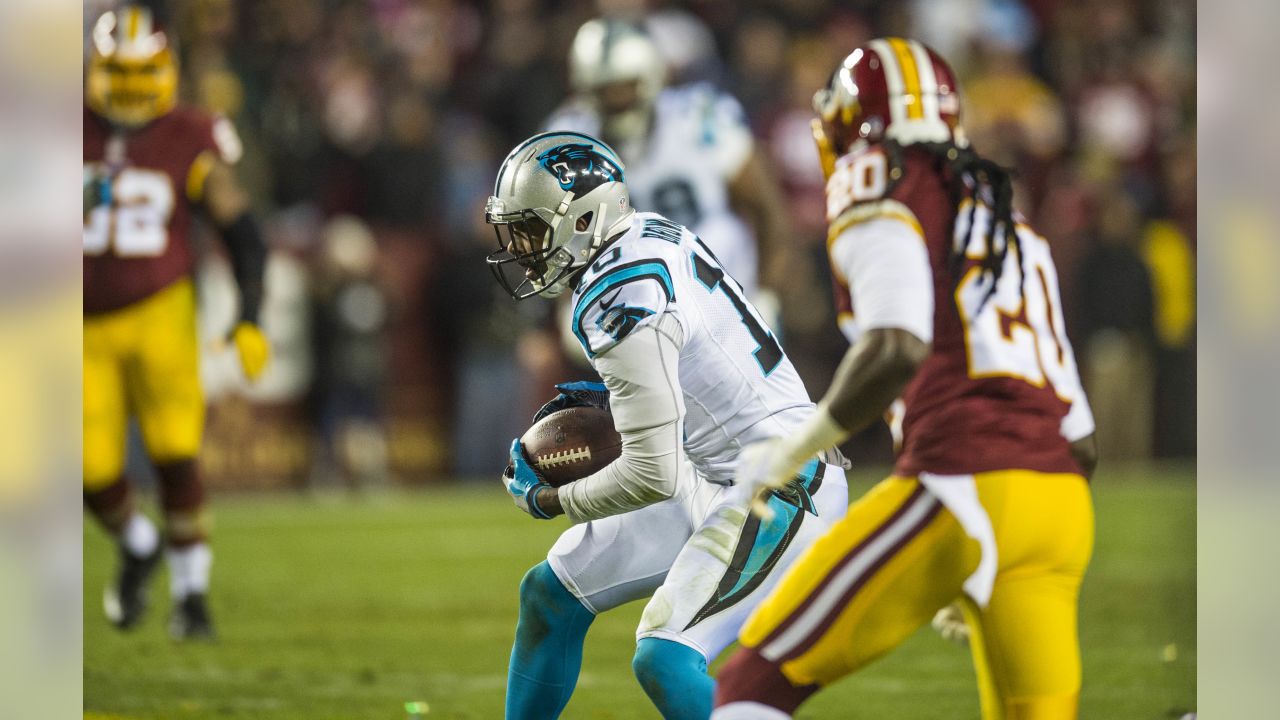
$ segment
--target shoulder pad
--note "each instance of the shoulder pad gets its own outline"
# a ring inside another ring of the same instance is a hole
[[[667,264],[662,259],[648,258],[619,265],[608,269],[576,293],[571,326],[588,357],[592,358],[610,349],[639,327],[654,321],[675,299],[674,283]]]

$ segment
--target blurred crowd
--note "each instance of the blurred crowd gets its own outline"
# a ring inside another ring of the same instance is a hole
[[[780,289],[783,342],[812,389],[824,388],[846,345],[835,329],[825,265],[822,179],[808,127],[811,97],[845,53],[876,35],[910,35],[932,45],[958,69],[966,101],[964,122],[977,151],[1017,170],[1017,205],[1053,246],[1071,333],[1097,418],[1104,456],[1123,460],[1195,454],[1195,4],[1190,0],[784,0],[664,2],[660,0],[186,0],[171,3],[182,65],[185,100],[232,117],[248,148],[241,172],[266,222],[272,252],[266,321],[281,358],[262,387],[246,391],[219,374],[219,358],[207,362],[206,382],[215,398],[206,462],[213,478],[301,484],[416,482],[448,475],[488,475],[500,469],[505,448],[549,391],[523,379],[520,368],[557,361],[562,349],[524,340],[518,329],[539,314],[534,300],[514,304],[493,282],[481,260],[495,242],[480,213],[498,164],[512,146],[535,131],[568,94],[565,64],[572,35],[584,21],[604,14],[642,22],[666,56],[672,83],[709,80],[738,97],[781,182],[792,217],[796,281]],[[202,276],[206,306],[217,307],[233,286],[215,256]],[[884,436],[873,432],[854,451],[863,459],[887,460]],[[232,311],[206,313],[210,334]],[[86,22],[109,3],[87,0]]]

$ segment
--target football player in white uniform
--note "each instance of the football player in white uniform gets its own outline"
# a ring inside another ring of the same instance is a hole
[[[521,611],[508,675],[507,718],[556,718],[567,703],[577,680],[584,637],[595,614],[652,594],[641,621],[633,670],[664,718],[708,718],[714,688],[705,666],[730,644],[745,617],[802,549],[844,513],[848,497],[841,457],[833,449],[810,459],[787,487],[769,497],[775,514],[765,522],[748,514],[745,499],[731,487],[741,447],[791,433],[814,413],[814,405],[776,338],[715,255],[692,231],[657,214],[633,211],[620,159],[608,145],[580,133],[539,134],[516,147],[503,161],[485,217],[497,230],[500,248],[487,258],[492,272],[513,297],[557,296],[572,288],[572,331],[604,383],[597,396],[608,399],[623,445],[622,456],[598,472],[555,489],[540,478],[515,440],[504,481],[517,506],[537,519],[564,514],[574,523],[520,584]],[[568,390],[549,405],[560,408],[590,394]]]
[[[668,71],[655,44],[642,29],[625,21],[596,19],[581,26],[574,40],[569,57],[570,84],[575,95],[546,121],[545,130],[579,132],[599,137],[618,151],[626,164],[632,206],[641,211],[654,211],[694,231],[724,263],[724,269],[742,285],[748,298],[757,299],[757,277],[761,264],[768,261],[761,251],[774,255],[785,251],[786,213],[776,182],[766,168],[738,101],[707,83],[693,83],[680,87],[664,87]]]

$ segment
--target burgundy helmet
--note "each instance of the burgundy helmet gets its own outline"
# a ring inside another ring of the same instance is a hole
[[[825,169],[829,172],[837,157],[846,153],[855,142],[862,140],[872,143],[890,139],[904,145],[926,142],[953,142],[963,147],[967,144],[960,122],[961,103],[955,73],[938,54],[918,41],[892,37],[872,40],[850,53],[834,71],[828,85],[814,94],[813,105],[818,117],[813,126]]]

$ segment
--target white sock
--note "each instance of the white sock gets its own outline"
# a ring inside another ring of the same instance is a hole
[[[780,710],[760,703],[748,701],[739,701],[715,708],[711,716],[711,720],[791,720],[791,715]]]
[[[159,534],[157,528],[145,514],[135,510],[127,521],[120,535],[121,542],[127,552],[136,557],[146,557],[151,555],[155,550],[159,542]]]
[[[211,549],[206,543],[200,542],[184,547],[167,549],[166,558],[169,566],[171,594],[173,598],[179,600],[193,593],[204,593],[208,592],[212,555]]]

